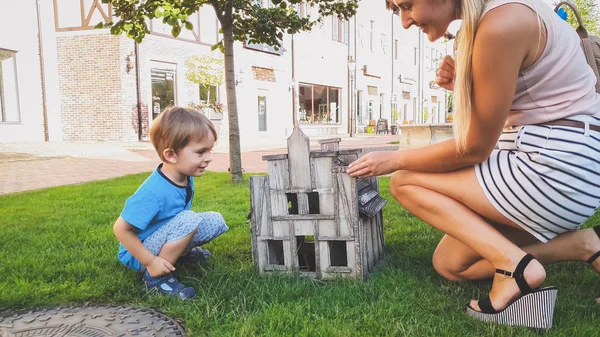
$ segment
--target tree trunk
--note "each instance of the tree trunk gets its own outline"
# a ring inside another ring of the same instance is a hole
[[[227,98],[228,107],[229,137],[229,149],[230,165],[231,181],[234,183],[243,183],[241,158],[240,135],[237,107],[236,86],[234,59],[234,44],[232,28],[224,25],[222,28],[223,32],[225,77]]]

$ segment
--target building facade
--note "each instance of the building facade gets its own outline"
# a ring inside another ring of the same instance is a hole
[[[177,39],[170,37],[170,27],[157,20],[149,22],[150,33],[139,46],[124,36],[112,36],[108,29],[93,29],[97,23],[111,21],[112,9],[98,0],[26,0],[20,1],[0,0],[0,14],[0,28],[5,33],[20,27],[16,34],[0,34],[0,95],[1,101],[0,142],[77,141],[126,141],[147,140],[149,126],[156,115],[169,105],[196,106],[202,103],[227,103],[225,85],[215,86],[194,84],[186,75],[186,62],[190,57],[210,53],[210,46],[220,40],[218,22],[211,7],[204,7],[189,20],[195,24],[192,31],[184,30]],[[437,64],[448,48],[445,42],[429,43],[417,28],[403,30],[399,15],[383,1],[361,1],[357,15],[348,22],[328,16],[310,32],[284,36],[283,46],[278,50],[267,46],[236,42],[234,51],[237,99],[242,147],[245,139],[269,141],[286,138],[292,131],[295,119],[307,135],[345,135],[371,131],[368,127],[381,118],[393,123],[436,123],[445,121],[446,92],[433,85]],[[227,139],[226,105],[223,112],[204,109],[220,131],[221,139]],[[316,9],[298,4],[298,15],[315,17],[318,13]],[[264,0],[262,6],[271,6],[269,0]]]

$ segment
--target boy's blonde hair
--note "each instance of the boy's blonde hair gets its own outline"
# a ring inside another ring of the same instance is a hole
[[[172,149],[176,154],[187,145],[191,141],[202,142],[206,137],[210,131],[213,135],[216,142],[217,138],[217,133],[211,121],[204,115],[196,110],[182,107],[169,107],[159,114],[157,118],[152,123],[150,131],[150,139],[160,158],[164,163],[165,159],[163,153],[165,149]]]

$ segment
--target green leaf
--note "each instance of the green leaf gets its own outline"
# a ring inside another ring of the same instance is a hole
[[[110,31],[112,35],[118,35],[122,33],[122,30],[120,26],[116,25],[112,27],[111,27]]]
[[[162,9],[159,7],[157,7],[154,12],[154,16],[155,18],[159,18],[163,16],[164,15]]]
[[[172,36],[174,37],[178,37],[181,32],[181,27],[179,25],[175,25],[175,27],[174,25],[171,31]]]
[[[99,22],[98,24],[94,26],[94,29],[99,29],[104,28],[104,24],[103,22]]]
[[[194,27],[192,23],[188,21],[185,21],[185,24],[184,22],[186,29],[191,30],[193,30]]]

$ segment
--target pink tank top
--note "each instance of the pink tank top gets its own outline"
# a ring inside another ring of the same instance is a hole
[[[600,95],[595,90],[596,78],[591,68],[586,62],[584,54],[580,46],[580,40],[575,30],[557,15],[552,8],[540,0],[490,0],[487,5],[484,14],[499,6],[510,3],[519,3],[527,6],[538,13],[547,30],[547,41],[546,46],[539,60],[533,65],[519,73],[516,91],[505,126],[511,126],[537,124],[560,119],[576,115],[594,115],[600,117]]]

